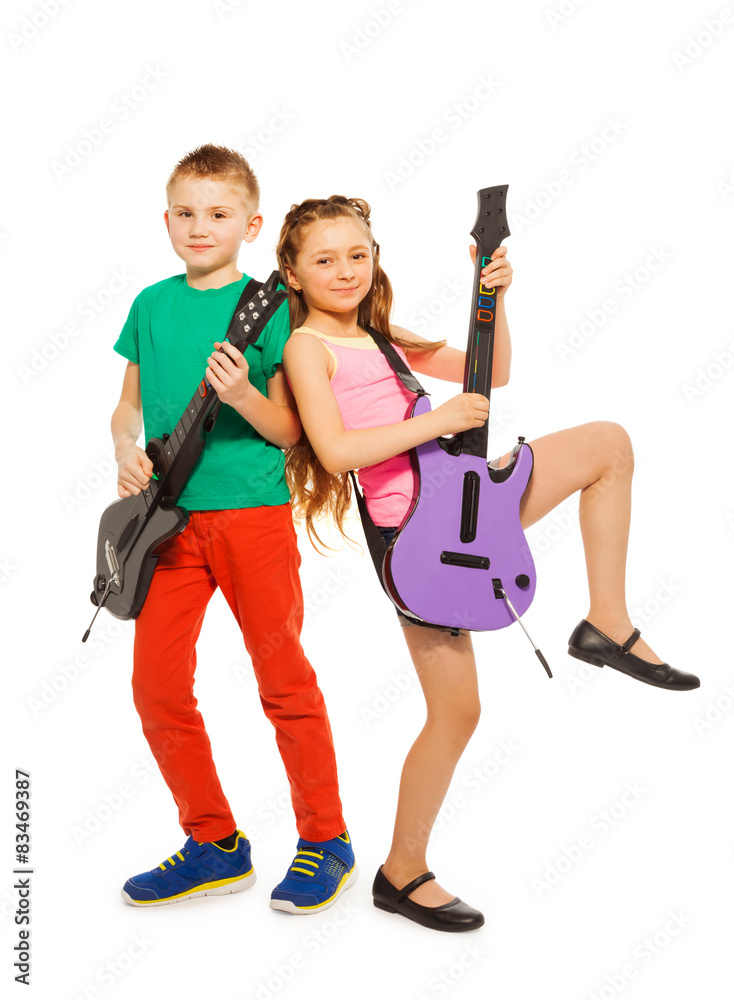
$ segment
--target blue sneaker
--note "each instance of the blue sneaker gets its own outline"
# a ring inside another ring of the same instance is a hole
[[[323,842],[315,842],[299,839],[295,858],[284,879],[272,892],[270,908],[293,913],[312,913],[330,907],[344,891],[356,881],[358,872],[349,835],[346,831],[337,837]]]
[[[244,833],[238,830],[234,847],[229,850],[219,847],[213,843],[198,843],[190,836],[182,848],[154,869],[128,879],[121,892],[124,901],[134,906],[163,905],[198,896],[229,894],[243,890],[254,884],[256,877],[250,858],[250,844]]]

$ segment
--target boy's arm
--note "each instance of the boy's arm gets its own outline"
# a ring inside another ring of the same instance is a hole
[[[112,415],[111,428],[115,451],[115,457],[118,464],[118,496],[123,497],[138,494],[148,483],[153,471],[152,463],[145,451],[136,444],[143,427],[139,364],[128,361],[119,402]]]
[[[267,395],[263,395],[248,379],[249,366],[243,354],[229,342],[217,343],[214,352],[210,357],[207,377],[222,401],[230,405],[247,420],[262,437],[281,448],[286,449],[296,444],[301,437],[301,425],[294,399],[287,384],[282,365],[278,365],[276,372],[266,383]],[[216,353],[221,348],[226,356]]]
[[[512,281],[512,269],[506,258],[506,247],[502,246],[493,253],[491,262],[482,271],[482,279],[485,287],[496,286],[495,335],[492,376],[492,388],[503,386],[509,383],[511,359],[511,342],[504,301],[504,296]],[[448,381],[463,383],[466,352],[446,346],[433,351],[405,351],[409,367],[417,372]],[[426,343],[425,339],[399,327],[391,325],[391,329],[400,339],[417,343]],[[475,257],[476,247],[470,247],[472,261]]]

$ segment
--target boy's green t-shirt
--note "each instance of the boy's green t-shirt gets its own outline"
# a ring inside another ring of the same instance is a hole
[[[136,298],[113,350],[140,367],[141,392],[146,441],[172,431],[204,376],[214,342],[222,340],[248,278],[245,274],[240,280],[217,289],[199,290],[189,286],[183,273],[147,287]],[[203,452],[180,497],[179,504],[189,510],[210,510],[279,505],[290,501],[284,474],[284,454],[280,448],[264,439],[234,408],[223,403]],[[266,381],[274,375],[290,332],[288,308],[284,302],[254,344],[247,345],[245,353],[252,385],[266,396]]]

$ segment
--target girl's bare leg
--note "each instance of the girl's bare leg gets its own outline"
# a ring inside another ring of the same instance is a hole
[[[463,632],[458,636],[410,624],[403,631],[426,699],[427,711],[426,723],[407,756],[402,772],[393,841],[382,873],[399,889],[428,870],[426,851],[430,832],[447,791],[457,763],[478,722],[480,710],[475,660],[470,636]],[[439,906],[455,898],[434,881],[428,881],[412,892],[409,898],[422,905]]]
[[[594,422],[551,434],[531,442],[535,460],[534,473],[520,508],[522,526],[527,529],[569,496],[581,489],[579,516],[586,561],[591,606],[586,619],[615,641],[624,642],[633,630],[625,601],[625,570],[630,521],[630,497],[634,460],[630,438],[622,427],[612,422]],[[411,625],[403,630],[427,701],[427,721],[406,759],[402,773],[393,842],[383,870],[390,883],[400,888],[428,869],[426,851],[429,834],[449,786],[456,765],[479,719],[479,702],[475,662],[470,637],[464,633],[457,637]],[[410,894],[412,900],[427,906],[438,906],[455,898],[432,880]],[[662,662],[641,638],[631,649],[638,656],[656,664]],[[500,461],[503,466],[509,458],[509,453]]]
[[[522,526],[526,528],[540,519],[573,493],[580,490],[579,519],[585,554],[590,600],[587,620],[606,635],[620,643],[628,639],[634,628],[627,611],[625,595],[625,570],[630,521],[631,484],[634,462],[632,446],[627,432],[617,423],[600,421],[585,424],[550,434],[531,442],[535,459],[534,472],[520,508]],[[652,663],[662,662],[641,637],[631,649],[634,654]],[[509,455],[500,462],[505,464]]]

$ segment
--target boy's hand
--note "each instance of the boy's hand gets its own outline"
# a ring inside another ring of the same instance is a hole
[[[137,445],[133,445],[120,455],[118,459],[118,479],[117,484],[119,497],[126,497],[139,494],[148,484],[153,472],[153,465],[146,452]]]
[[[249,366],[243,354],[229,342],[220,343],[216,341],[214,345],[215,351],[208,360],[207,378],[221,400],[237,409],[244,403],[253,389],[248,376]],[[215,353],[220,349],[225,353]]]
[[[506,258],[507,248],[501,245],[493,252],[491,261],[482,271],[482,282],[486,288],[496,287],[496,294],[498,299],[504,296],[512,281],[513,271],[509,262]],[[475,261],[477,249],[473,243],[469,248],[472,262]]]

